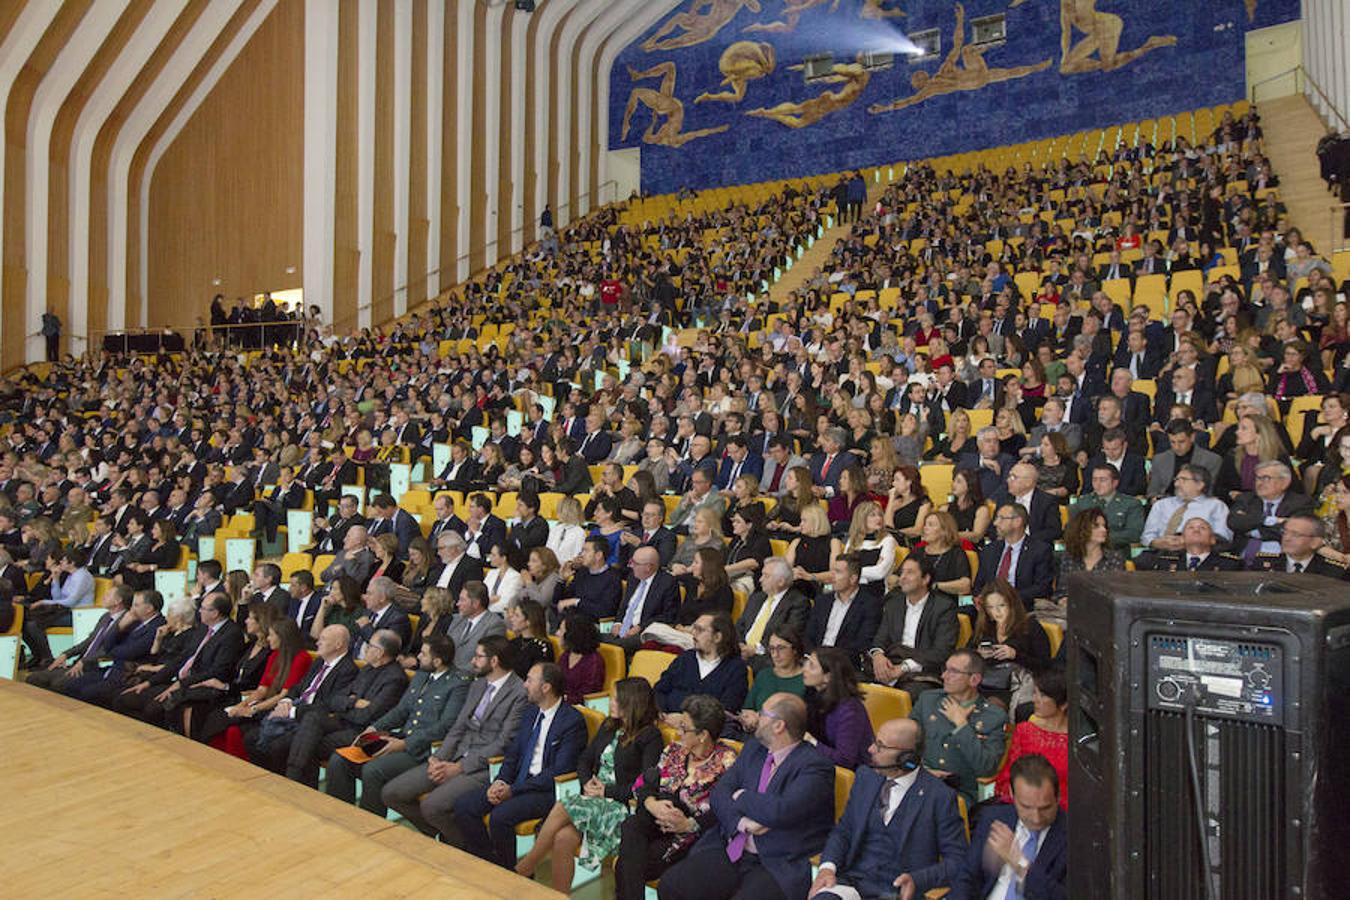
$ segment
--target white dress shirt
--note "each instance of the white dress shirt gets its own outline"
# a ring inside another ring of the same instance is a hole
[[[535,746],[532,751],[528,772],[531,776],[537,775],[543,770],[543,759],[549,730],[558,710],[562,706],[561,702],[556,702],[549,710],[540,710],[543,719]]]
[[[1000,870],[1000,877],[987,896],[988,900],[1004,900],[1010,885],[1020,884],[1022,880],[1016,874],[1011,866],[1005,863]],[[1015,844],[1019,849],[1023,848],[1032,834],[1019,819],[1015,832]],[[1040,841],[1044,841],[1045,831],[1036,834],[1038,850]]]
[[[832,603],[828,616],[826,630],[821,644],[834,647],[841,627],[851,606],[851,602],[859,595],[855,592],[848,602],[843,602],[837,595]]]

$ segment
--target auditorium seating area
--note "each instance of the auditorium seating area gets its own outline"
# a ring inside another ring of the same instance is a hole
[[[1072,572],[1259,570],[1344,578],[1350,557],[1349,252],[1322,260],[1285,218],[1253,109],[1239,103],[981,151],[878,167],[859,173],[881,198],[857,223],[838,224],[840,174],[644,199],[595,212],[400,319],[358,335],[306,334],[298,343],[243,350],[204,330],[184,353],[36,365],[5,383],[0,514],[13,619],[0,638],[0,677],[20,678],[20,642],[36,626],[54,656],[95,634],[106,593],[119,583],[201,603],[203,562],[217,560],[236,614],[266,599],[256,571],[275,563],[283,586],[307,572],[321,596],[337,554],[362,552],[335,539],[339,497],[354,496],[364,517],[389,495],[421,532],[397,548],[400,572],[414,552],[435,556],[442,532],[466,535],[490,589],[536,564],[530,551],[544,547],[563,577],[546,607],[553,657],[566,655],[555,626],[588,563],[568,530],[581,528],[610,542],[605,567],[619,570],[600,632],[623,623],[637,582],[627,573],[636,549],[654,546],[643,503],[654,499],[678,533],[663,563],[691,608],[722,587],[731,603],[715,606],[753,659],[778,631],[757,621],[769,559],[786,559],[810,609],[793,633],[808,653],[832,647],[847,652],[871,730],[914,714],[924,692],[947,690],[948,659],[965,650],[1012,680],[976,693],[1005,723],[979,738],[1005,748],[959,801],[969,839],[969,806],[994,799],[1018,723],[1045,716],[1040,678],[1063,670]],[[603,688],[579,704],[594,738],[618,680],[637,676],[656,686],[681,653],[703,653],[679,613],[635,649],[602,644]],[[826,229],[835,242],[828,263],[785,302],[771,300],[770,287]],[[423,559],[422,581],[403,576],[398,601],[418,629],[438,561]],[[905,627],[906,604],[935,598],[952,607],[953,630]],[[827,612],[839,591],[870,607],[869,632],[849,633]],[[175,564],[158,566],[140,530],[167,521]],[[522,509],[547,522],[548,542],[523,543]],[[847,803],[854,767],[835,766],[835,819]],[[91,575],[88,594],[60,603],[79,570]],[[592,866],[576,879],[582,893],[611,883]],[[529,848],[542,816],[516,825],[520,852]],[[875,678],[885,661],[902,666],[903,677]],[[692,508],[714,510],[711,538]],[[808,700],[813,730],[825,725],[817,700]],[[675,720],[663,721],[665,744],[679,742]],[[714,545],[715,565],[687,550]],[[828,530],[807,534],[816,508]],[[582,787],[560,778],[559,796]]]

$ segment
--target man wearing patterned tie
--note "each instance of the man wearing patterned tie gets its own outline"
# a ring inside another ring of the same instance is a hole
[[[1015,760],[1010,771],[1014,804],[991,807],[977,825],[965,862],[953,882],[948,900],[1063,900],[1067,897],[1066,886],[1068,814],[1059,810],[1059,780],[1053,767],[1041,754],[1030,754]]]
[[[822,851],[819,873],[808,896],[822,900],[889,900],[898,894],[901,900],[921,897],[926,891],[951,883],[967,853],[967,841],[955,791],[922,767],[923,729],[914,720],[900,718],[882,723],[869,750],[868,766],[860,766],[845,809]]]
[[[577,761],[588,737],[585,719],[576,708],[562,701],[564,685],[561,669],[551,663],[538,663],[531,668],[524,683],[528,701],[497,777],[486,789],[461,794],[453,804],[453,816],[464,850],[511,870],[516,864],[515,827],[520,822],[545,816],[555,803],[555,778],[575,771]]]
[[[102,602],[105,612],[88,636],[54,659],[46,669],[30,673],[26,680],[28,684],[54,691],[62,691],[67,683],[79,678],[87,670],[96,672],[93,663],[109,653],[119,636],[119,623],[128,613],[133,593],[126,585],[115,585],[104,592]],[[83,663],[86,659],[92,662],[87,668]]]
[[[821,850],[831,826],[834,774],[832,764],[811,745],[803,742],[807,721],[806,705],[800,697],[780,692],[769,697],[762,708],[754,739],[746,743],[734,766],[718,780],[710,801],[716,824],[707,828],[689,855],[663,874],[658,889],[660,900],[727,900],[734,896],[753,897],[757,900],[781,900],[806,896],[811,884],[810,857]]]

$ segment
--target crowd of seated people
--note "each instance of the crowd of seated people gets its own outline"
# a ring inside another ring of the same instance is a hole
[[[836,247],[831,262],[785,301],[746,301],[824,220],[827,194],[790,188],[764,208],[733,207],[638,225],[607,209],[387,329],[244,352],[205,341],[180,356],[72,360],[1,386],[0,616],[22,617],[30,681],[182,733],[380,814],[392,808],[420,830],[528,875],[550,860],[554,885],[570,885],[572,854],[618,855],[618,894],[633,898],[656,876],[663,896],[866,896],[952,886],[952,896],[1062,896],[1067,743],[1062,648],[1071,573],[1130,569],[1279,571],[1345,578],[1350,555],[1350,342],[1345,289],[1281,215],[1250,114],[1199,148],[1182,141],[1002,172],[908,166]],[[185,600],[164,604],[154,577],[243,513],[263,550],[300,505],[313,509],[312,568],[233,571],[202,558]],[[47,639],[97,594],[106,614],[86,640],[55,656]],[[422,463],[421,504],[390,493],[389,461]],[[838,827],[817,813],[832,801],[835,767],[859,773]],[[866,702],[874,691],[904,692],[909,718],[874,720]],[[890,818],[916,783],[926,800],[902,811],[925,822],[903,846]],[[516,860],[514,827],[542,819],[538,850]],[[608,693],[607,723],[590,735],[579,706]],[[583,773],[580,796],[558,797],[554,776]],[[981,807],[970,850],[957,811]],[[1141,295],[1154,276],[1168,285],[1166,306]]]

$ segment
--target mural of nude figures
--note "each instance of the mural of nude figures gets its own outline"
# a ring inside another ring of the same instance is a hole
[[[639,81],[660,77],[660,87],[657,91],[644,87],[632,88],[623,119],[622,138],[626,139],[630,129],[632,116],[640,103],[651,111],[651,123],[642,136],[642,142],[673,147],[679,147],[693,140],[726,131],[730,125],[724,125],[687,132],[683,132],[684,104],[674,95],[677,73],[675,65],[670,62],[663,62],[644,71],[629,70],[630,81]]]
[[[770,119],[792,128],[802,128],[814,124],[827,115],[852,105],[867,87],[871,73],[862,65],[861,57],[853,63],[835,64],[830,75],[815,79],[818,83],[843,84],[840,89],[826,91],[817,96],[802,102],[784,102],[770,108],[760,108],[747,111],[746,115]],[[800,65],[793,69],[802,69]]]
[[[744,8],[756,13],[761,11],[759,0],[691,0],[685,11],[674,14],[661,25],[658,30],[644,41],[641,46],[648,52],[670,50],[697,45],[710,40]],[[681,31],[672,37],[671,32]]]

